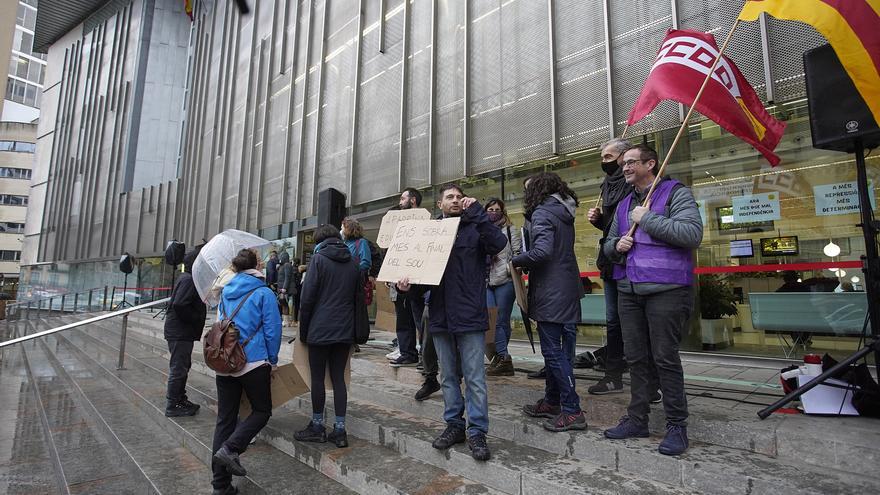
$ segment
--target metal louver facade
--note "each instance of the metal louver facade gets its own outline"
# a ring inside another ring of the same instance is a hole
[[[87,195],[72,185],[81,172],[73,171],[65,194],[82,194],[82,206],[96,214],[74,226],[72,213],[51,187],[58,175],[50,175],[45,228],[86,228],[85,237],[50,235],[44,239],[39,261],[99,258],[124,248],[119,233],[102,222],[102,215],[121,216],[123,231],[131,230],[141,254],[151,254],[172,237],[191,243],[231,227],[255,232],[315,215],[317,192],[330,186],[343,192],[354,206],[394,195],[405,186],[424,187],[593,147],[622,132],[627,114],[638,95],[666,29],[677,27],[704,30],[723,38],[736,17],[740,3],[711,0],[258,0],[249,16],[242,17],[230,0],[198,1],[190,41],[185,102],[171,102],[172,108],[183,109],[176,179],[127,191],[105,179],[85,179]],[[824,41],[807,25],[769,21],[740,26],[729,53],[762,97],[782,102],[805,96],[800,54]],[[665,102],[629,132],[631,137],[679,125],[683,112],[677,103]],[[51,50],[70,50],[71,58],[86,57],[83,47],[93,42],[111,51],[111,41],[86,37],[71,46],[52,45]],[[118,99],[93,99],[99,113],[107,105],[129,102],[128,72],[118,86]],[[90,132],[91,122],[81,122],[79,129]],[[54,171],[67,167],[53,158]],[[76,77],[67,68],[61,79]],[[112,160],[109,152],[93,160]],[[141,128],[141,144],[150,130]],[[89,241],[97,231],[104,237]]]

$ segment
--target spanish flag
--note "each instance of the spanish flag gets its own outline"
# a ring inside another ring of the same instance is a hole
[[[843,66],[853,81],[855,86],[867,104],[876,121],[880,123],[880,0],[747,0],[739,18],[746,21],[756,21],[763,12],[778,19],[799,21],[810,25],[823,35],[832,46]]]
[[[191,21],[192,21],[194,16],[193,13],[193,4],[194,0],[184,0],[184,9],[186,14],[187,14]]]

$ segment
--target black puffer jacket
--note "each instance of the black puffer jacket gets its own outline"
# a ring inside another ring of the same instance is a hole
[[[307,271],[308,275],[303,283],[300,304],[300,340],[309,345],[326,345],[338,343],[354,343],[356,298],[358,290],[362,290],[358,263],[343,242],[337,238],[330,238],[320,243],[312,257]]]
[[[175,282],[168,307],[164,325],[164,338],[169,341],[196,341],[201,339],[206,319],[206,306],[200,297],[194,285],[191,273],[193,264],[198,254],[198,249],[194,249],[184,256],[184,266],[185,272],[179,276]]]
[[[529,317],[536,321],[563,323],[578,323],[581,317],[580,305],[583,289],[574,252],[574,216],[576,205],[574,200],[553,195],[536,208],[530,219],[530,233],[531,244],[528,251],[514,258],[513,266],[529,268],[528,312]]]

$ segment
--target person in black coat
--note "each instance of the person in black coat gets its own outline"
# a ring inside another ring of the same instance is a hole
[[[297,281],[298,270],[295,264],[291,264],[288,252],[282,252],[278,260],[277,273],[277,287],[279,294],[283,296],[283,304],[286,304],[289,311],[291,305],[292,299],[299,295],[299,285]],[[292,326],[292,322],[296,319],[288,313],[281,313],[288,316],[286,318],[282,317],[285,321],[283,326]]]
[[[581,410],[571,363],[562,346],[564,327],[581,321],[580,302],[583,292],[574,251],[574,218],[578,203],[576,195],[558,175],[550,172],[539,172],[525,181],[524,215],[530,221],[529,234],[531,242],[528,250],[513,259],[514,266],[529,269],[528,315],[537,322],[542,353],[546,365],[545,397],[533,405],[524,406],[524,411],[528,416],[549,418],[544,427],[551,431],[564,431],[574,429],[586,429],[586,418]]]
[[[309,275],[303,283],[300,302],[301,320],[299,335],[301,342],[308,345],[309,366],[311,377],[311,399],[313,412],[312,419],[305,429],[294,434],[297,441],[322,442],[329,440],[341,448],[348,445],[345,424],[347,393],[344,375],[355,339],[355,315],[358,293],[363,287],[359,265],[339,236],[339,230],[330,224],[318,228],[313,236],[316,246],[308,270]],[[333,386],[335,419],[334,428],[330,435],[326,435],[323,420],[325,400],[325,375],[328,369]]]
[[[189,401],[185,393],[188,374],[191,367],[191,358],[194,342],[200,340],[205,324],[207,308],[196,290],[192,276],[192,266],[201,247],[200,246],[184,255],[184,272],[176,280],[169,300],[164,326],[164,336],[170,352],[169,369],[166,397],[167,401],[165,415],[169,417],[191,416],[197,413],[200,406]]]
[[[266,283],[270,288],[278,282],[278,278],[279,258],[277,252],[273,250],[270,253],[269,259],[266,264]]]
[[[460,217],[460,222],[444,273],[438,287],[410,286],[408,278],[397,282],[398,289],[404,292],[413,291],[415,298],[430,290],[429,313],[429,328],[440,363],[442,392],[444,397],[446,429],[432,444],[434,448],[443,450],[466,440],[474,459],[484,461],[489,459],[491,454],[486,441],[488,430],[488,401],[484,360],[484,333],[488,328],[488,320],[486,294],[489,259],[507,247],[508,240],[499,228],[489,220],[487,213],[475,199],[466,197],[459,185],[449,184],[441,187],[438,205],[445,217]],[[460,383],[463,376],[466,386],[466,400],[462,396]],[[463,413],[467,409],[467,433]],[[461,375],[456,371],[460,363]]]

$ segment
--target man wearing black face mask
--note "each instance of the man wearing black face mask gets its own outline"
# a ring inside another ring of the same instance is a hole
[[[604,283],[606,314],[607,342],[605,357],[605,376],[595,385],[589,387],[588,393],[598,395],[623,392],[622,376],[624,369],[623,340],[617,306],[617,285],[613,277],[613,265],[600,248],[596,263],[600,271],[600,276]],[[631,142],[621,139],[614,139],[601,146],[602,169],[607,174],[601,186],[602,208],[591,208],[588,212],[588,221],[603,232],[602,245],[613,220],[617,204],[630,192],[632,187],[626,183],[621,165],[624,153],[632,147]]]

